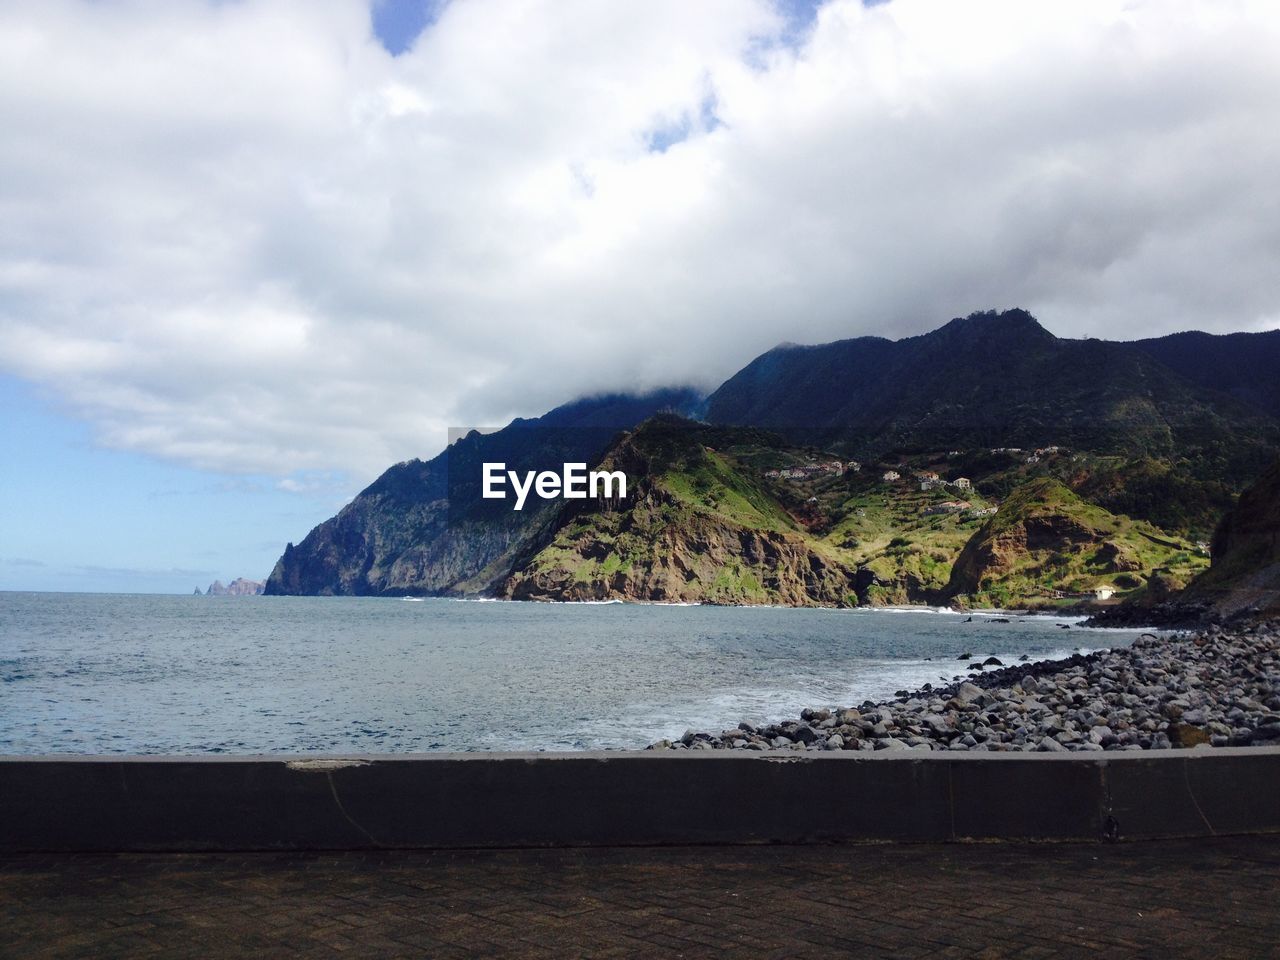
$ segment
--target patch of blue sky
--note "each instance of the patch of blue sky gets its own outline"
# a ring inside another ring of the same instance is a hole
[[[103,448],[94,441],[90,426],[62,411],[47,393],[16,377],[0,377],[0,590],[28,590],[190,593],[195,586],[206,588],[213,579],[265,578],[289,540],[298,541],[354,491],[333,489],[333,478],[300,475],[283,482],[271,477],[230,477],[165,462],[138,453]]]
[[[768,66],[769,54],[780,49],[798,50],[806,43],[816,22],[820,8],[829,0],[773,0],[774,7],[783,19],[782,31],[770,36],[757,38],[746,52],[745,60],[754,69],[763,70]],[[861,0],[864,7],[872,7],[888,4],[892,0]]]
[[[824,0],[774,0],[775,7],[784,18],[785,26],[783,33],[783,42],[789,45],[798,45],[808,36],[817,17],[818,10],[823,4]]]
[[[673,146],[698,135],[705,135],[724,125],[716,112],[717,100],[714,94],[709,92],[702,100],[696,114],[687,110],[673,121],[660,125],[646,135],[646,145],[649,152],[661,153]]]
[[[414,43],[424,30],[436,21],[449,0],[373,0],[370,10],[371,20],[374,33],[386,50],[394,56],[398,56],[411,49]]]
[[[418,37],[437,20],[450,0],[371,0],[371,20],[374,33],[385,48],[395,57],[411,49]],[[779,43],[786,46],[797,47],[803,43],[811,30],[819,9],[826,0],[773,0],[776,8],[785,20],[782,34],[767,45]],[[890,2],[890,0],[861,0],[865,6],[875,6]]]

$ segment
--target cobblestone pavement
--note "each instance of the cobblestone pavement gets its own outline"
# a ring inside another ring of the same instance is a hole
[[[7,957],[503,957],[1018,957],[1280,957],[1280,837],[1106,845],[863,845],[334,854],[34,855],[0,858],[0,955]]]

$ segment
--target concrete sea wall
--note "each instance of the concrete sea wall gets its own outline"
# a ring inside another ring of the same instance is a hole
[[[269,757],[0,757],[0,851],[102,851],[331,849],[986,840],[1092,841],[1280,832],[1280,747],[1065,754],[868,753],[774,754],[741,751],[689,753],[448,754],[349,758]]]

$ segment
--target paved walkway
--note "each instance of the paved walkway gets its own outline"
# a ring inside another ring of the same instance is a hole
[[[541,957],[1013,957],[1280,957],[1280,837],[1113,845],[1016,845],[741,847],[424,853],[45,856],[0,857],[0,955],[7,957]]]

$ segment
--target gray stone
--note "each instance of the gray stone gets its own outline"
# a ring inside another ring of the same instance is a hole
[[[906,743],[894,738],[886,738],[875,741],[875,750],[902,750],[909,749]]]
[[[818,735],[811,727],[806,724],[801,724],[796,727],[792,734],[792,739],[796,742],[806,744],[812,743],[818,739]]]

